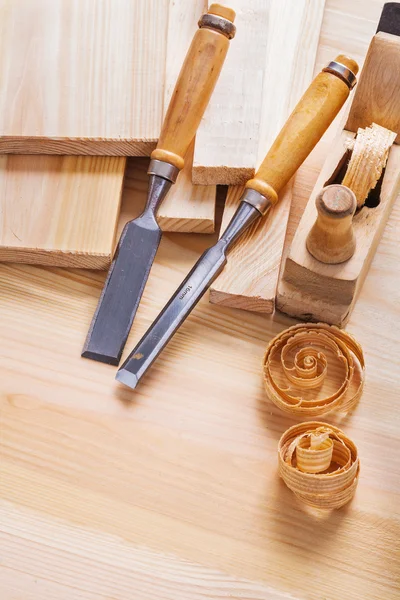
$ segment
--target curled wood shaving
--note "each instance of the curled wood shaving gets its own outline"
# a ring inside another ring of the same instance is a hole
[[[358,480],[359,466],[358,452],[356,446],[340,429],[322,422],[309,422],[296,425],[287,430],[280,439],[278,447],[279,475],[300,500],[313,507],[329,509],[339,508],[348,502],[354,495]],[[308,454],[304,455],[306,449]]]
[[[375,188],[387,163],[390,148],[396,138],[397,134],[385,128],[373,123],[372,126],[364,129],[359,127],[355,141],[349,146],[352,151],[352,155],[344,178],[342,183],[353,191],[357,199],[357,207],[362,207],[370,191]]]
[[[295,325],[277,335],[268,345],[263,362],[264,379],[267,395],[276,406],[288,413],[304,417],[314,417],[326,414],[334,410],[347,411],[354,407],[361,395],[363,389],[365,364],[362,348],[350,334],[333,326],[322,323],[314,324],[310,323]]]

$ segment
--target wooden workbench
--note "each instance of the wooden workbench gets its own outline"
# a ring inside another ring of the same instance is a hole
[[[394,209],[365,284],[347,329],[364,345],[367,368],[366,388],[359,405],[351,416],[326,420],[340,424],[359,446],[362,473],[353,503],[330,515],[303,507],[277,477],[277,442],[282,432],[294,422],[265,400],[261,374],[261,357],[270,338],[291,322],[281,316],[273,319],[211,305],[204,299],[157,362],[136,393],[114,382],[115,368],[82,359],[79,354],[106,274],[102,273],[11,265],[0,266],[0,396],[1,400],[0,507],[0,597],[4,600],[187,600],[223,598],[277,600],[388,600],[400,597],[400,414],[399,410],[400,202]],[[126,349],[132,348],[204,248],[211,244],[217,236],[165,234]],[[342,50],[361,60],[375,28],[383,2],[371,0],[327,0],[316,70]],[[326,152],[332,130],[298,174],[290,233],[297,222]],[[145,199],[146,159],[135,159],[129,165],[121,222],[137,214]]]

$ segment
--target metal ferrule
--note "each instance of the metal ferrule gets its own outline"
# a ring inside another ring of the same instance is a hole
[[[217,30],[230,40],[235,36],[236,28],[234,24],[230,21],[220,16],[206,13],[200,19],[198,23],[199,28],[205,28]]]
[[[149,167],[147,173],[150,175],[156,175],[175,183],[179,173],[179,169],[173,165],[164,161],[152,159],[150,162]]]
[[[350,90],[354,88],[357,82],[356,76],[349,68],[344,65],[340,63],[335,61],[331,61],[322,71],[327,72],[334,74],[347,84]]]
[[[245,190],[245,191],[242,197],[241,196],[241,201],[245,202],[251,205],[259,211],[261,215],[265,215],[269,210],[273,206],[270,200],[257,191],[250,188]]]

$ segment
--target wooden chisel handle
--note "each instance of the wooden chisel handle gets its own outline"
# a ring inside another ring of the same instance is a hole
[[[235,13],[232,9],[212,3],[208,12],[199,20],[199,29],[195,34],[185,59],[172,95],[162,128],[157,148],[151,154],[151,159],[165,161],[180,170],[184,167],[184,157],[195,134],[217,81],[227,53],[230,39],[234,37],[235,31],[234,21]]]
[[[264,195],[271,204],[277,203],[279,193],[295,173],[325,132],[345,102],[355,81],[355,76],[358,71],[358,65],[354,60],[340,54],[334,61],[315,78],[293,111],[274,142],[253,179],[247,181],[246,188],[252,189]]]

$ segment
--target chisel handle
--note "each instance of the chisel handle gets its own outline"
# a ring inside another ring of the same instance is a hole
[[[340,54],[336,59],[317,75],[291,114],[265,157],[254,178],[247,182],[246,188],[252,189],[260,193],[273,205],[277,202],[279,193],[292,177],[320,139],[342,107],[355,83],[355,76],[358,71],[358,65],[354,60]]]
[[[184,167],[184,157],[199,125],[221,71],[229,46],[229,40],[234,37],[235,31],[234,21],[235,13],[232,9],[212,3],[208,12],[199,20],[199,29],[195,34],[186,56],[173,92],[163,124],[157,148],[151,154],[151,159],[165,161],[180,170]]]

